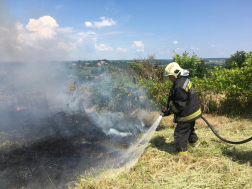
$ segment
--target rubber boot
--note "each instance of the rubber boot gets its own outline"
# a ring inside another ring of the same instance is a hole
[[[200,144],[199,138],[196,142],[192,143],[189,144],[194,148],[197,148]]]
[[[178,153],[180,154],[178,155],[183,155],[187,156],[188,151],[183,151]]]

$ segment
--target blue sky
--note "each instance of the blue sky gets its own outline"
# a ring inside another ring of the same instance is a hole
[[[0,61],[29,61],[66,60],[115,59],[133,59],[141,57],[145,58],[149,55],[155,54],[155,57],[159,59],[169,59],[174,56],[174,52],[180,54],[186,50],[190,55],[194,52],[201,58],[208,58],[229,57],[237,51],[243,51],[247,52],[252,51],[252,0],[213,0],[209,1],[203,0],[157,0],[153,1],[139,0],[116,1],[94,0],[90,1],[78,0],[21,0],[0,0]]]

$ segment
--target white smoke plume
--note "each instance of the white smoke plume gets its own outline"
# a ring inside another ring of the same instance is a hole
[[[25,24],[18,23],[8,12],[4,2],[0,0],[0,111],[1,122],[0,131],[0,182],[2,188],[52,188],[45,171],[49,173],[54,184],[59,188],[64,188],[66,183],[72,181],[71,179],[91,167],[99,169],[113,167],[123,166],[130,160],[128,156],[122,160],[126,148],[135,143],[138,144],[136,140],[139,135],[148,131],[150,125],[143,122],[142,115],[146,115],[155,109],[148,99],[138,97],[145,95],[143,90],[136,88],[135,98],[139,98],[137,103],[133,104],[139,113],[132,114],[128,100],[121,102],[119,109],[124,111],[110,110],[100,111],[92,98],[92,94],[88,92],[82,93],[82,97],[76,90],[66,94],[70,82],[75,82],[78,87],[85,85],[91,88],[99,86],[100,81],[104,84],[98,89],[103,98],[113,100],[114,96],[109,89],[114,81],[107,73],[103,73],[103,78],[98,82],[86,83],[79,80],[72,68],[72,62],[51,62],[55,60],[66,60],[70,58],[69,50],[78,49],[78,44],[82,43],[86,37],[96,35],[92,32],[80,33],[72,37],[73,43],[65,42],[61,35],[72,32],[71,28],[61,29],[55,19],[50,16],[43,16],[39,18],[32,18]],[[95,49],[96,38],[91,37],[92,44]],[[133,155],[134,160],[142,154]],[[141,43],[135,47],[144,48]]]

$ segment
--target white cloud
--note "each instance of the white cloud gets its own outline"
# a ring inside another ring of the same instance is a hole
[[[65,27],[67,28],[57,28],[57,32],[60,33],[67,34],[68,33],[72,33],[73,32],[73,28],[69,27]]]
[[[127,31],[112,31],[104,34],[107,35],[112,35],[116,34],[127,33]]]
[[[96,33],[89,30],[89,31],[85,33],[88,35],[92,35],[96,34]]]
[[[90,22],[85,22],[85,26],[88,27],[90,27],[94,25]]]
[[[96,42],[95,44],[95,48],[100,51],[113,51],[113,48],[105,45],[103,44],[101,44],[97,46]]]
[[[174,41],[173,44],[177,44],[178,42],[179,41]]]
[[[195,48],[193,44],[191,47],[191,49],[195,50],[199,50],[200,49],[196,47]]]
[[[215,45],[211,45],[211,47],[215,47]]]
[[[55,36],[57,34],[56,31],[59,26],[56,21],[55,19],[54,19],[50,16],[43,16],[45,17],[40,17],[38,20],[34,19],[29,19],[29,23],[25,26],[25,29],[28,31],[33,32],[33,37],[46,38],[51,38]]]
[[[65,43],[62,38],[57,37],[58,32],[59,33],[63,33],[64,34],[73,32],[72,28],[69,27],[65,28],[60,28],[55,19],[50,16],[43,16],[45,17],[41,17],[38,19],[29,19],[29,23],[24,27],[18,23],[17,27],[19,31],[19,33],[18,37],[22,43],[22,46],[27,49],[27,48],[33,51],[35,49],[38,51],[48,52],[51,51],[50,53],[62,50],[67,51],[73,50],[77,48],[75,43]]]
[[[144,52],[144,44],[140,41],[134,41],[134,43],[132,45],[133,48],[137,48],[137,51],[141,51]]]
[[[173,51],[167,50],[163,50],[157,49],[158,53],[163,54],[168,54],[172,52]]]
[[[129,50],[127,48],[123,48],[119,47],[118,46],[117,51],[121,51],[126,52]]]
[[[183,48],[176,48],[175,50],[171,51],[166,51],[170,53],[174,52],[181,53],[179,52],[184,52],[186,50]]]
[[[157,49],[158,53],[165,54],[171,53],[173,51],[163,49],[165,48],[165,46],[161,46],[163,47]],[[178,49],[179,49],[179,48],[178,47]]]
[[[85,32],[81,32],[77,34],[77,36],[82,38],[86,37],[90,35],[95,35],[96,33],[91,31],[87,31],[85,34]]]
[[[6,27],[0,27],[0,48],[0,56],[2,61],[35,61],[42,60],[40,61],[55,60],[64,60],[68,59],[68,52],[71,50],[77,50],[77,46],[81,44],[78,34],[72,34],[73,32],[72,28],[60,28],[55,19],[50,16],[44,16],[37,19],[30,19],[26,26],[20,23],[13,23]],[[59,37],[58,34],[69,34],[69,36],[65,35],[63,37]],[[76,36],[75,38],[70,36]]]
[[[76,41],[73,44],[75,48],[77,51],[88,52],[93,52],[97,50],[95,46],[97,41],[96,33],[91,31],[86,31],[88,32],[80,32],[70,37]]]
[[[8,25],[4,25],[0,23],[0,55],[1,61],[40,61],[63,60],[68,60],[86,58],[97,58],[103,56],[114,56],[119,58],[123,56],[126,58],[127,53],[132,50],[144,52],[144,45],[142,41],[135,41],[129,45],[134,48],[118,45],[116,49],[107,42],[96,42],[101,35],[109,35],[106,33],[99,33],[92,31],[92,28],[86,28],[85,30],[77,32],[74,28],[68,27],[62,28],[53,17],[47,15],[42,17],[29,19],[25,24],[17,23],[12,23]],[[126,33],[123,31],[114,31],[108,34],[113,35],[119,33]],[[93,21],[91,24],[96,25]]]
[[[85,26],[87,27],[100,28],[110,26],[116,25],[116,21],[115,21],[111,18],[105,18],[105,16],[99,18],[103,21],[99,22],[96,22],[96,21],[92,23],[93,22],[85,22]]]

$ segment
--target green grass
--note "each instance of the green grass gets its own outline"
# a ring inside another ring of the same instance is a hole
[[[201,119],[197,120],[196,125],[196,131],[201,141],[200,146],[196,149],[189,147],[187,156],[176,154],[175,149],[173,135],[175,125],[172,121],[172,117],[164,118],[160,123],[159,130],[155,132],[151,140],[138,162],[129,170],[106,170],[95,178],[90,174],[86,174],[78,177],[78,182],[75,183],[75,188],[78,189],[90,188],[94,189],[103,188],[176,188],[252,188],[252,184],[251,180],[252,174],[252,141],[248,143],[240,145],[231,145],[223,142],[218,139]],[[247,119],[240,120],[236,119],[232,119],[222,116],[218,116],[204,115],[220,135],[227,139],[236,141],[248,138],[252,135],[252,121]]]

